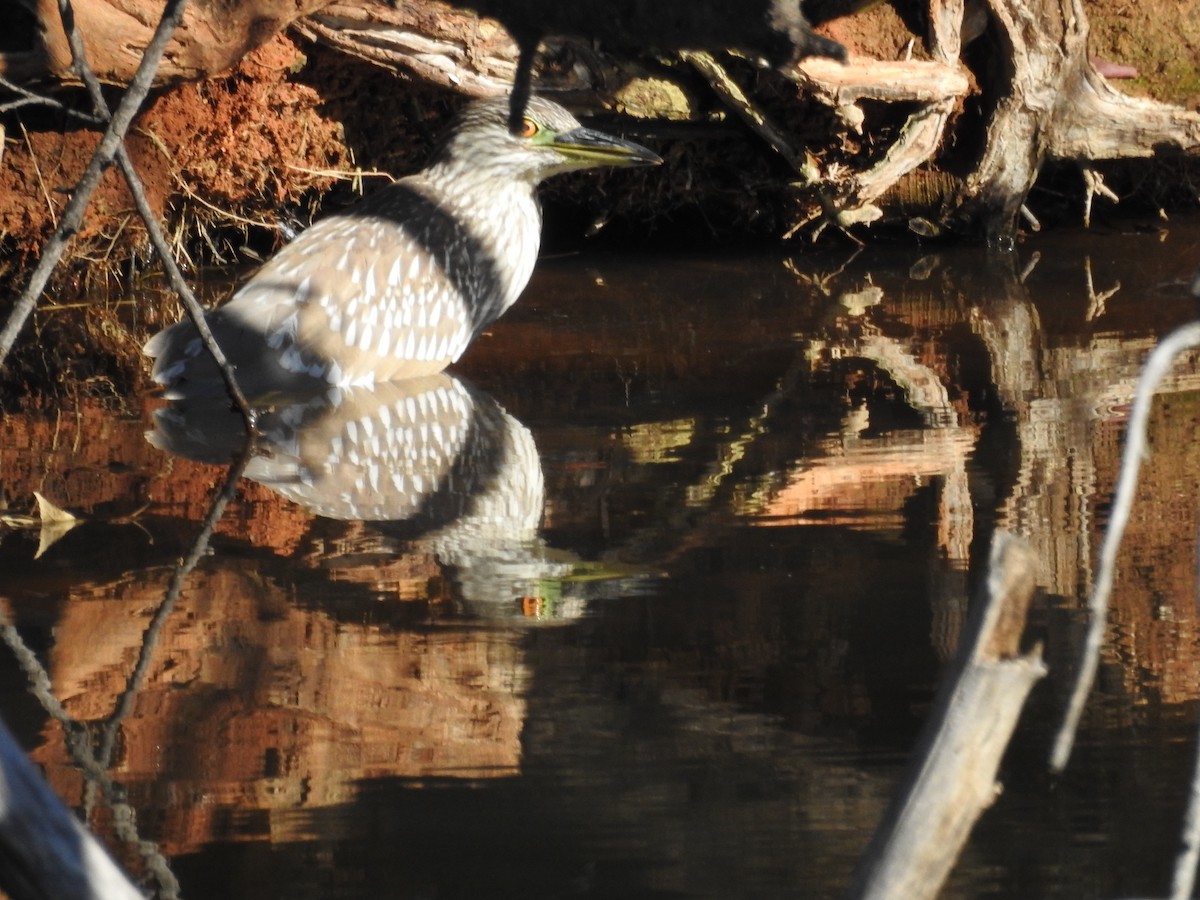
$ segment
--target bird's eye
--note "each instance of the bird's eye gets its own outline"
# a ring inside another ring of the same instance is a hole
[[[525,117],[518,126],[515,133],[517,137],[526,138],[533,138],[540,130],[540,126],[530,118]]]

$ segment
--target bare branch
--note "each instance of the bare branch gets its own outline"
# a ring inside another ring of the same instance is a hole
[[[179,295],[206,348],[218,366],[228,391],[242,416],[250,433],[255,431],[255,415],[237,382],[233,367],[223,353],[206,321],[204,311],[183,276],[172,254],[157,217],[147,199],[143,185],[129,156],[122,139],[116,149],[116,158],[140,216],[144,223],[152,245],[163,266],[172,289]],[[86,49],[76,27],[71,0],[58,0],[67,39],[73,55],[78,73],[85,83],[96,112],[107,120],[111,117],[99,83],[87,62]]]
[[[116,109],[83,175],[75,187],[58,225],[45,247],[28,285],[17,299],[0,335],[0,366],[4,363],[18,335],[28,320],[68,245],[82,224],[85,211],[106,170],[110,166],[133,119],[150,89],[155,72],[166,47],[182,18],[187,0],[168,0],[160,22],[131,82]]]
[[[1183,824],[1179,850],[1177,854],[1171,885],[1170,900],[1187,900],[1192,897],[1197,873],[1197,865],[1200,860],[1200,737],[1198,737],[1195,750],[1196,758],[1187,808]],[[1200,591],[1200,559],[1198,559],[1196,572],[1198,591]]]
[[[32,105],[48,106],[68,116],[92,125],[103,125],[106,119],[74,109],[51,97],[39,94],[0,76],[0,87],[17,95],[20,99],[0,104],[0,114],[25,106]]]

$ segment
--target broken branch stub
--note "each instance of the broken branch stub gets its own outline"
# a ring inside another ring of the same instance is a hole
[[[1019,650],[1027,613],[1034,591],[1036,566],[1032,550],[1024,542],[1002,531],[993,540],[984,595],[970,615],[955,658],[939,691],[929,719],[901,785],[860,863],[848,896],[876,900],[933,900],[939,893],[975,823],[997,794],[996,772],[1029,692],[1046,671],[1038,648],[1023,656]]]

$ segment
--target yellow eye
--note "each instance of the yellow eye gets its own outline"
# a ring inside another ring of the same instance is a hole
[[[526,117],[522,119],[515,133],[517,137],[526,138],[533,138],[540,130],[540,126],[530,118]]]

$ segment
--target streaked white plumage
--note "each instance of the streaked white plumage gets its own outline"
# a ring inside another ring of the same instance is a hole
[[[224,306],[206,317],[219,344],[235,367],[241,388],[249,397],[301,387],[307,378],[348,387],[439,372],[459,357],[474,338],[517,300],[532,274],[540,243],[541,218],[535,190],[540,181],[557,173],[599,165],[632,165],[656,162],[658,158],[644,148],[585,129],[562,107],[539,97],[531,100],[522,135],[508,132],[506,99],[494,98],[469,105],[440,155],[423,171],[390,185],[350,210],[314,224],[267,262]],[[191,322],[182,322],[155,335],[143,348],[155,361],[152,376],[168,387],[168,397],[200,393],[206,384],[219,389],[218,375]]]

